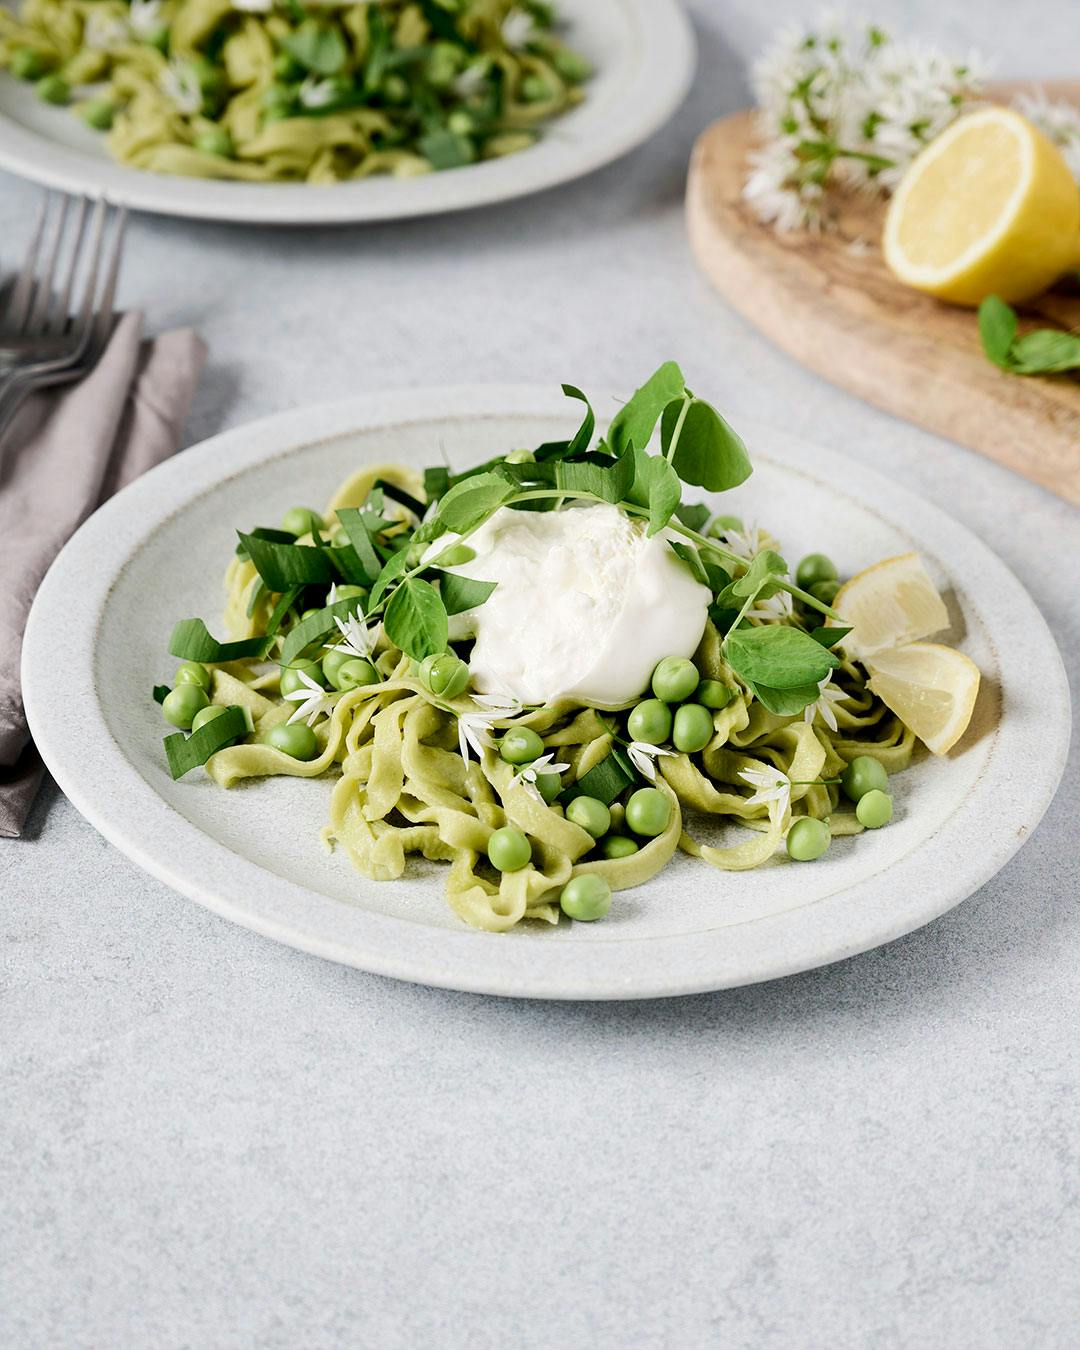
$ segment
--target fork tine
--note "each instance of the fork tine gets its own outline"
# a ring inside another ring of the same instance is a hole
[[[7,308],[10,327],[17,332],[21,330],[27,316],[33,293],[33,282],[39,250],[51,201],[51,193],[46,192],[41,201],[33,233],[29,242],[22,267],[11,295]]]
[[[77,200],[74,240],[71,246],[68,265],[63,285],[44,328],[45,334],[57,331],[62,333],[68,322],[71,295],[80,257],[86,222],[87,198],[83,196]]]
[[[104,242],[104,232],[107,216],[107,206],[104,198],[98,198],[95,203],[91,223],[91,234],[90,257],[84,285],[82,302],[74,330],[78,345],[77,350],[81,350],[87,341],[94,316],[94,306]]]
[[[45,263],[43,273],[38,279],[34,303],[23,330],[28,335],[35,336],[46,331],[46,325],[53,298],[53,279],[65,232],[66,223],[71,199],[65,195],[61,199],[59,214]]]
[[[120,206],[117,212],[114,225],[109,259],[106,267],[105,278],[94,327],[93,340],[94,359],[108,338],[114,316],[115,298],[127,220],[127,206]]]

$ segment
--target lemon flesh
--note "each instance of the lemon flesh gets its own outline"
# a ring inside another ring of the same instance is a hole
[[[832,605],[853,631],[843,639],[843,649],[850,658],[862,659],[872,653],[929,636],[946,628],[949,622],[946,608],[918,555],[912,552],[886,559],[855,575],[838,592]]]
[[[1028,120],[1010,109],[988,108],[960,118],[913,161],[889,205],[883,239],[886,264],[900,280],[917,289],[958,304],[977,305],[990,293],[1009,301],[1023,301],[1046,289],[1064,272],[1080,263],[1080,190],[1059,150]]]
[[[943,755],[958,741],[970,723],[980,683],[980,670],[965,654],[943,645],[921,642],[912,643],[867,657],[864,663],[869,674],[868,686],[935,754]]]

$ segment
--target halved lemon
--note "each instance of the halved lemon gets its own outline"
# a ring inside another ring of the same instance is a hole
[[[966,655],[947,646],[923,642],[913,642],[904,646],[877,653],[863,662],[870,676],[868,686],[935,754],[943,755],[958,741],[970,723],[980,683],[980,670]]]
[[[958,304],[977,305],[990,293],[1009,301],[1024,300],[1046,289],[1064,272],[1080,264],[1080,190],[1059,150],[1026,118],[1007,108],[991,107],[961,117],[913,160],[891,201],[887,215],[883,240],[886,263],[897,277],[910,286]]]
[[[857,660],[881,650],[927,637],[946,628],[949,622],[947,611],[918,554],[912,552],[886,559],[856,574],[837,593],[832,605],[853,630],[843,641],[844,652]]]

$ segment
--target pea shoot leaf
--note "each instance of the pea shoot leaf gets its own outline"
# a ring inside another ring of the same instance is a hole
[[[363,610],[358,596],[337,601],[309,615],[290,630],[282,646],[280,661],[282,665],[290,665],[302,652],[305,648],[338,631],[335,620],[339,618],[343,621]]]
[[[1014,342],[1011,351],[1011,369],[1018,374],[1045,374],[1058,373],[1080,368],[1080,336],[1067,332],[1049,329],[1040,329],[1027,334]]]
[[[249,734],[252,729],[250,713],[242,707],[230,706],[223,714],[212,719],[187,736],[180,732],[166,736],[163,742],[171,775],[175,781],[192,769],[205,763],[214,754]]]
[[[704,528],[712,514],[708,506],[702,503],[684,503],[676,507],[674,514],[680,521],[690,529],[699,532]]]
[[[985,354],[993,363],[1006,370],[1011,369],[1010,353],[1017,330],[1017,313],[997,295],[990,295],[983,300],[978,310],[978,327]]]
[[[652,537],[667,525],[679,504],[681,496],[681,486],[677,474],[663,457],[650,455],[644,449],[634,448],[632,455],[628,454],[623,459],[633,462],[633,481],[626,498],[634,503],[649,508],[648,536]]]
[[[620,456],[631,448],[643,449],[648,445],[657,423],[665,409],[675,401],[681,402],[688,395],[683,374],[677,363],[669,361],[660,366],[654,373],[634,394],[612,419],[608,433],[608,439],[614,452]]]
[[[404,549],[396,553],[392,554],[382,568],[377,579],[370,592],[368,606],[369,613],[380,603],[390,586],[401,577],[408,568],[408,550]]]
[[[695,579],[705,586],[709,585],[709,578],[698,552],[692,545],[674,540],[669,540],[669,544],[678,557],[687,563]]]
[[[199,617],[178,621],[172,632],[169,643],[169,653],[182,660],[213,664],[242,659],[259,659],[265,655],[271,644],[271,637],[258,637],[223,643],[216,640],[209,632],[204,622]]]
[[[632,458],[628,456],[618,459],[612,459],[608,456],[595,456],[587,460],[575,461],[558,461],[555,466],[555,487],[561,491],[590,493],[609,503],[617,503],[624,500],[633,483],[634,467]]]
[[[809,635],[816,641],[827,647],[833,647],[852,631],[852,627],[842,627],[832,628],[825,626],[814,628]]]
[[[758,627],[742,627],[728,634],[723,645],[723,654],[735,673],[749,683],[775,689],[792,689],[816,685],[840,664],[839,659],[827,648],[799,629],[783,625],[766,625]]]
[[[763,599],[769,598],[782,588],[780,580],[788,574],[788,566],[782,556],[770,549],[764,549],[756,555],[745,573],[731,584],[730,590],[731,596],[745,599],[758,594]]]
[[[343,37],[336,26],[307,17],[294,32],[284,35],[280,40],[280,46],[310,73],[324,77],[332,76],[341,72],[346,64],[348,53]]]
[[[671,402],[664,411],[661,421],[661,443],[665,453],[671,452],[671,464],[682,481],[712,491],[726,491],[744,482],[751,474],[752,468],[746,448],[742,440],[719,413],[708,402],[695,398],[690,403],[676,441],[675,435],[683,405]]]
[[[515,490],[513,484],[500,474],[493,472],[485,472],[460,482],[451,488],[441,500],[439,505],[438,516],[445,530],[463,533],[478,525],[496,510]]]
[[[279,594],[295,586],[310,584],[324,584],[336,579],[337,572],[325,549],[308,545],[286,544],[259,538],[255,535],[238,532],[241,541],[253,564],[269,590]]]
[[[416,660],[421,661],[426,657],[446,650],[448,639],[447,612],[436,589],[428,582],[416,577],[408,577],[396,588],[388,601],[383,626],[390,641]]]
[[[751,691],[768,710],[779,716],[793,716],[801,712],[819,697],[819,689],[817,684],[778,689],[748,681]]]
[[[440,578],[439,593],[448,616],[459,614],[484,604],[499,583],[478,580],[452,572],[444,572]]]

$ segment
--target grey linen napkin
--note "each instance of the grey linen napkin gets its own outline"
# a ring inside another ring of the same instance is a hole
[[[141,314],[124,314],[94,370],[77,385],[35,395],[25,405],[0,444],[0,836],[19,836],[44,771],[30,738],[22,706],[20,678],[21,642],[30,605],[44,574],[64,543],[101,501],[176,451],[207,349],[192,330],[179,330],[143,341]]]

